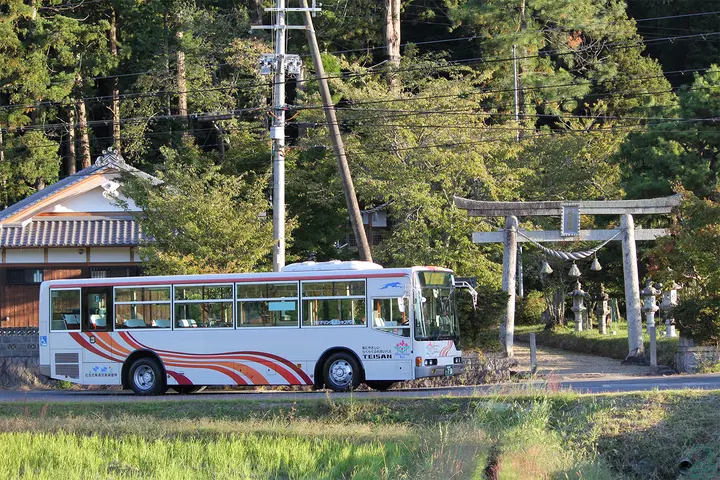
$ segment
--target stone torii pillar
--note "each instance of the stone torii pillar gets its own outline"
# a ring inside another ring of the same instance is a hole
[[[633,215],[668,214],[680,203],[680,195],[643,200],[579,201],[496,202],[472,200],[459,197],[453,198],[457,207],[468,211],[470,216],[485,217],[506,217],[506,228],[497,232],[474,232],[472,238],[474,243],[504,243],[503,290],[508,293],[508,302],[501,331],[502,342],[507,355],[512,356],[515,304],[515,271],[517,259],[517,242],[562,242],[622,240],[625,294],[629,335],[628,340],[628,359],[644,355],[637,261],[635,242],[639,240],[653,240],[669,233],[664,229],[635,229]],[[517,216],[557,216],[561,218],[561,230],[547,231],[526,231],[518,229]],[[620,215],[620,228],[604,230],[580,230],[580,215]]]
[[[502,288],[508,295],[505,311],[505,319],[500,328],[500,340],[503,346],[506,356],[510,358],[514,356],[513,342],[514,338],[514,324],[515,314],[516,292],[517,254],[517,233],[519,226],[516,216],[507,216],[504,233],[504,248],[503,267]]]

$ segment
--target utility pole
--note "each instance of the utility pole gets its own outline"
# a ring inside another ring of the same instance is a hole
[[[516,45],[513,45],[512,51],[513,59],[513,68],[514,100],[514,116],[516,123],[519,123],[519,82],[517,66]],[[516,141],[520,142],[520,129],[519,126],[516,135]]]
[[[285,16],[287,11],[297,11],[297,9],[286,9],[285,0],[276,0],[276,7],[264,9],[276,13],[276,21],[274,25],[266,26],[252,26],[251,29],[266,29],[275,30],[275,54],[264,54],[260,61],[261,74],[268,74],[274,69],[273,92],[273,121],[270,132],[272,142],[273,166],[273,230],[274,234],[273,261],[273,271],[278,272],[285,266],[285,108],[285,78],[288,61],[299,66],[299,55],[286,55],[285,48],[287,29],[304,29],[304,26],[287,26]]]
[[[275,47],[276,63],[274,78],[273,105],[274,114],[271,130],[271,138],[273,142],[273,170],[274,174],[273,189],[273,227],[274,234],[273,271],[278,272],[285,266],[285,57],[286,30],[285,25],[285,0],[276,0],[276,43]]]
[[[361,261],[372,261],[372,255],[363,223],[350,171],[345,153],[344,144],[341,136],[337,119],[318,46],[307,0],[301,0],[301,5],[304,12],[304,20],[307,28],[306,32],[314,64],[316,76],[318,80],[320,92],[334,150],[336,156],[341,177],[351,223],[356,238]],[[369,218],[370,224],[373,219]]]

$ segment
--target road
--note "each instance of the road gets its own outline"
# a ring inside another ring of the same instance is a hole
[[[709,390],[720,389],[720,373],[706,375],[688,375],[649,377],[585,379],[562,381],[530,381],[517,383],[420,389],[392,390],[388,392],[360,391],[349,393],[331,393],[332,398],[378,398],[397,397],[420,398],[445,396],[456,397],[467,397],[496,394],[516,393],[534,389],[541,389],[550,391],[571,390],[580,393],[636,392],[640,391],[678,389],[700,389]],[[250,391],[213,391],[186,395],[170,394],[154,397],[137,397],[129,391],[96,390],[92,391],[62,390],[48,390],[14,391],[0,391],[0,402],[128,402],[145,400],[164,401],[250,400],[255,401],[278,400],[306,400],[327,398],[327,392]]]

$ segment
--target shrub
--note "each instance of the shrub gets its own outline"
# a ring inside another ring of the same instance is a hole
[[[543,293],[538,291],[529,291],[523,299],[517,299],[516,316],[516,323],[523,325],[531,325],[541,323],[541,317],[546,308],[546,304]]]
[[[673,309],[674,316],[679,325],[679,328],[683,335],[693,339],[698,344],[716,344],[720,342],[720,297],[714,296],[709,298],[705,298],[689,297],[683,298],[679,305]]]

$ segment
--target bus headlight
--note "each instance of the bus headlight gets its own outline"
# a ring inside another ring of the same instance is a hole
[[[463,357],[454,357],[453,362],[455,364],[459,364],[463,363],[462,358]]]

